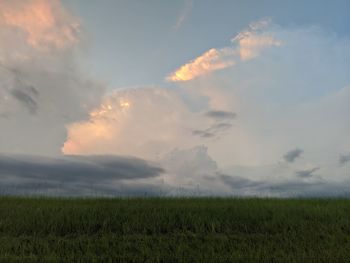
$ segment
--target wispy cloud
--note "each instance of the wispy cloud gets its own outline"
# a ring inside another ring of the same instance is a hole
[[[189,15],[193,7],[193,0],[185,0],[184,5],[184,7],[180,14],[177,18],[176,23],[174,26],[174,30],[176,31],[180,30],[183,25],[185,21]]]

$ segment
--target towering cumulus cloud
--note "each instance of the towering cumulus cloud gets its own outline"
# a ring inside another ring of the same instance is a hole
[[[101,105],[92,111],[91,110],[89,120],[72,124],[68,126],[68,137],[62,149],[65,154],[88,154],[101,153],[133,155],[145,158],[156,158],[158,155],[171,150],[175,147],[182,147],[192,145],[190,133],[190,127],[194,125],[198,121],[186,106],[178,94],[172,90],[156,87],[140,87],[116,91],[105,97]]]
[[[177,83],[174,89],[158,87],[141,87],[115,91],[105,96],[101,104],[89,112],[89,119],[67,124],[68,134],[62,150],[66,154],[117,154],[132,155],[142,158],[157,160],[165,170],[163,177],[164,181],[159,187],[169,187],[169,192],[174,192],[177,184],[184,188],[180,191],[221,194],[286,195],[329,194],[337,188],[345,190],[342,184],[348,185],[348,167],[344,156],[339,160],[339,155],[348,152],[349,146],[348,134],[350,127],[346,121],[350,103],[349,75],[347,69],[350,64],[349,40],[336,37],[315,27],[283,28],[265,20],[253,24],[233,38],[231,47],[209,49],[206,53],[181,67],[167,78]],[[217,70],[226,68],[219,75]]]
[[[87,112],[98,104],[103,91],[101,85],[89,79],[79,69],[75,60],[75,56],[80,37],[80,26],[77,19],[57,0],[13,0],[9,1],[0,1],[0,123],[1,129],[0,152],[9,152],[33,154],[58,154],[66,136],[65,124],[73,121],[77,121],[88,116]]]
[[[48,181],[47,189],[56,189],[62,180],[66,183],[63,193],[87,193],[90,183],[99,188],[99,193],[122,194],[159,193],[165,194],[266,195],[281,196],[317,194],[330,194],[337,191],[349,192],[349,138],[350,124],[347,120],[350,109],[350,50],[349,39],[338,37],[315,27],[295,27],[283,28],[265,20],[254,23],[234,37],[230,46],[210,48],[200,56],[181,66],[167,77],[171,87],[147,86],[119,89],[106,93],[102,85],[88,77],[79,67],[76,57],[82,37],[79,20],[57,0],[0,1],[0,185],[16,184],[28,190],[38,182]]]

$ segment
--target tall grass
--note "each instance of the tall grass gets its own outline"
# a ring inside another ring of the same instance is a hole
[[[350,200],[340,199],[252,199],[210,198],[155,198],[109,199],[28,198],[2,197],[0,201],[0,262],[349,262],[350,254]]]

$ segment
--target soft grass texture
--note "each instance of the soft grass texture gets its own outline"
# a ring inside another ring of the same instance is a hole
[[[92,199],[30,198],[1,197],[0,202],[0,262],[138,262],[250,262],[350,262],[350,200],[340,199],[263,199],[199,198]]]

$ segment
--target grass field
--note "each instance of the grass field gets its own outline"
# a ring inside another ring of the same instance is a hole
[[[0,262],[168,262],[350,262],[350,200],[335,200],[237,199],[202,198],[172,199],[155,198],[147,199],[72,199],[26,198],[2,197],[0,201]]]

